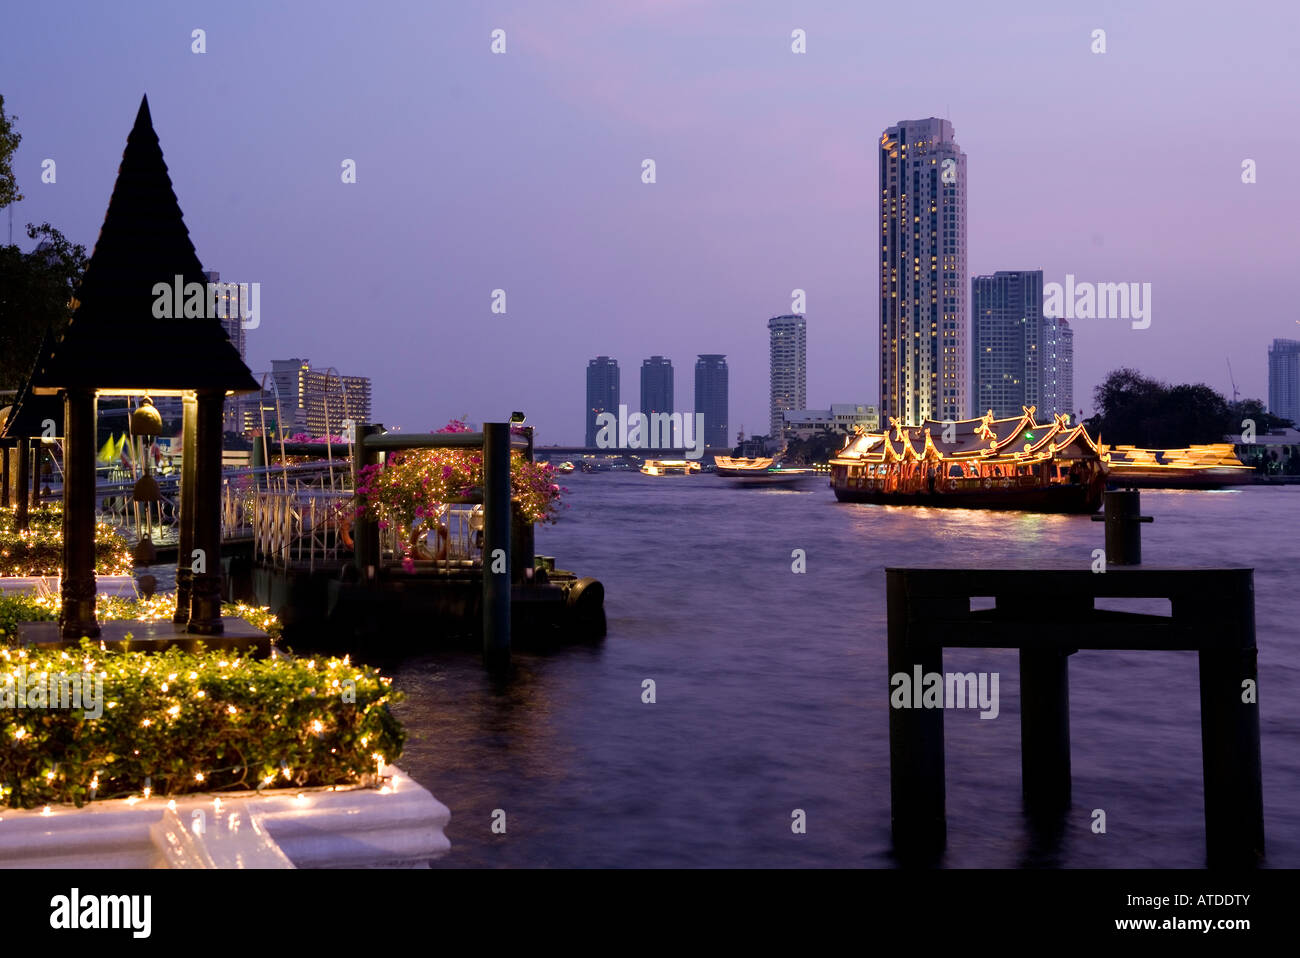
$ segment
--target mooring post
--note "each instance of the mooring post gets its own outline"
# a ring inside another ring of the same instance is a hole
[[[889,695],[891,819],[894,846],[899,858],[917,860],[937,858],[946,844],[946,825],[943,717],[943,708],[916,708],[914,696],[921,692],[914,688],[918,666],[921,675],[943,672],[943,650],[939,644],[913,642],[910,603],[905,578],[901,571],[886,570]],[[896,687],[893,678],[900,674],[907,676],[907,700],[894,707]]]
[[[1027,812],[1051,815],[1067,810],[1071,801],[1071,761],[1070,757],[1068,655],[1056,649],[1035,649],[1022,646],[1019,653],[1021,722],[1022,792]]]
[[[372,584],[376,581],[379,556],[378,530],[376,522],[364,513],[358,513],[353,520],[354,564],[361,582]],[[366,438],[383,432],[382,426],[369,423],[356,423],[355,439],[352,462],[354,491],[361,488],[363,481],[361,473],[365,467],[377,464],[379,454],[366,446]]]
[[[483,577],[483,650],[485,665],[494,671],[507,668],[510,661],[511,629],[511,531],[512,517],[511,494],[511,451],[509,423],[483,423],[484,524]]]
[[[1226,632],[1225,642],[1199,650],[1199,667],[1207,857],[1210,866],[1256,866],[1264,854],[1264,838],[1257,657],[1252,573],[1246,572],[1228,609],[1205,610],[1206,622]]]
[[[1141,565],[1141,523],[1149,523],[1153,521],[1152,517],[1140,515],[1140,493],[1136,489],[1125,490],[1111,490],[1104,493],[1103,515],[1092,515],[1092,521],[1105,521],[1105,553],[1107,563],[1115,565]]]

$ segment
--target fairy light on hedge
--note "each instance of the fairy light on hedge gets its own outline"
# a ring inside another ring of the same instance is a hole
[[[199,792],[284,787],[379,786],[386,762],[401,754],[406,735],[389,713],[389,704],[402,698],[376,671],[327,657],[304,662],[290,658],[236,658],[228,651],[186,651],[177,647],[160,653],[101,649],[99,641],[83,640],[79,650],[6,648],[0,656],[14,670],[23,665],[29,674],[67,672],[74,664],[104,678],[116,707],[106,707],[94,727],[96,764],[59,755],[60,762],[51,768],[52,748],[40,747],[86,734],[82,710],[47,710],[36,720],[10,717],[5,732],[12,743],[6,754],[7,804],[31,808],[135,797],[136,802]],[[357,709],[340,722],[322,700],[326,686],[345,668],[357,677]],[[240,730],[239,753],[234,753],[222,729]],[[210,685],[220,674],[231,680],[217,688]],[[189,769],[164,774],[161,769]],[[114,756],[107,765],[100,756]]]

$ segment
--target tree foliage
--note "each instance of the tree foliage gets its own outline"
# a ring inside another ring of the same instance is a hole
[[[0,94],[0,210],[24,198],[18,188],[12,165],[13,156],[22,139],[21,135],[14,128],[17,117],[6,116],[4,108],[4,97]]]
[[[1146,448],[1181,448],[1196,444],[1223,442],[1225,436],[1242,433],[1244,419],[1253,420],[1258,433],[1287,423],[1264,412],[1262,402],[1253,398],[1230,404],[1221,394],[1204,384],[1180,384],[1172,386],[1145,376],[1133,368],[1124,367],[1112,371],[1094,390],[1094,405],[1098,413],[1085,422],[1090,433],[1111,444],[1128,444]]]
[[[31,252],[25,253],[16,245],[0,245],[0,389],[17,389],[30,372],[46,330],[57,336],[67,324],[75,305],[74,292],[85,270],[87,260],[85,246],[72,243],[48,222],[38,227],[28,223],[26,231],[29,239],[40,240]]]

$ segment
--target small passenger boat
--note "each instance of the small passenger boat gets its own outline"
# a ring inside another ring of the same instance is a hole
[[[672,475],[689,475],[700,471],[701,467],[699,461],[686,460],[646,460],[640,468],[640,472],[647,475],[659,476]]]

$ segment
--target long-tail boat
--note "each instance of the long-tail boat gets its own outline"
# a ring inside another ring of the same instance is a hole
[[[890,430],[878,434],[859,430],[831,461],[831,484],[838,501],[900,505],[1018,510],[1065,513],[1093,513],[1100,507],[1106,486],[1108,455],[1106,447],[1091,438],[1082,424],[1072,426],[1063,414],[1046,423],[1035,422],[1033,406],[1026,406],[1021,417],[995,420],[991,410],[982,418],[959,421],[927,421],[921,426],[904,427],[898,419],[890,418]]]

